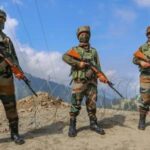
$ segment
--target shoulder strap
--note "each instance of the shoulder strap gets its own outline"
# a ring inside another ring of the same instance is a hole
[[[96,49],[92,47],[90,47],[90,49],[92,53],[93,57],[95,57],[96,53]]]
[[[141,48],[142,53],[144,49],[147,48],[148,48],[148,44],[146,43],[142,45]]]
[[[82,48],[78,46],[76,46],[75,49],[80,55],[80,56],[82,59],[84,55],[84,51],[83,48]],[[79,53],[78,51],[79,49]]]

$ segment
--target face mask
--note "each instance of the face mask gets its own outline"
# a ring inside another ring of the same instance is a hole
[[[4,23],[0,23],[0,30],[3,30],[4,28]]]
[[[150,42],[150,33],[147,34],[148,42],[149,44]]]
[[[88,33],[84,32],[80,34],[78,38],[81,44],[82,43],[88,43],[90,38],[90,35]]]

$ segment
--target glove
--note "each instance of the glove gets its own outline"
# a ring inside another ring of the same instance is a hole
[[[23,79],[24,79],[24,74],[20,73],[16,73],[18,74],[15,74],[15,77],[20,80]]]

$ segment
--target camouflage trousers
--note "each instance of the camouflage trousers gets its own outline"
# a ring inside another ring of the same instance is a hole
[[[7,119],[8,119],[9,123],[9,124],[13,124],[14,122],[18,122],[18,115],[16,105],[15,95],[0,95],[0,98],[4,107]]]
[[[140,96],[141,94],[140,103],[140,108],[144,110],[148,111],[150,106],[150,75],[148,75],[144,74],[143,76],[143,73],[140,77]]]
[[[86,107],[88,114],[89,117],[96,118],[96,109],[97,93],[97,86],[93,84],[89,83],[75,82],[73,84],[72,91],[71,106],[70,115],[71,117],[75,117],[80,113],[81,105],[82,101],[85,96],[86,99]]]

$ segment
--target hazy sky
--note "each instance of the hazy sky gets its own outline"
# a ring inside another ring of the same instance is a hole
[[[62,54],[73,46],[77,45],[78,41],[76,37],[76,31],[78,26],[87,25],[91,26],[91,45],[97,49],[101,59],[102,69],[112,78],[132,80],[133,88],[138,84],[138,68],[132,64],[132,59],[134,51],[142,44],[146,41],[145,32],[146,27],[150,24],[150,0],[23,0],[1,0],[0,3],[1,8],[5,10],[8,14],[8,18],[5,31],[10,35],[14,42],[16,47],[20,62],[24,70],[42,78],[52,78],[60,82],[64,83],[68,81],[69,67],[61,61]]]

